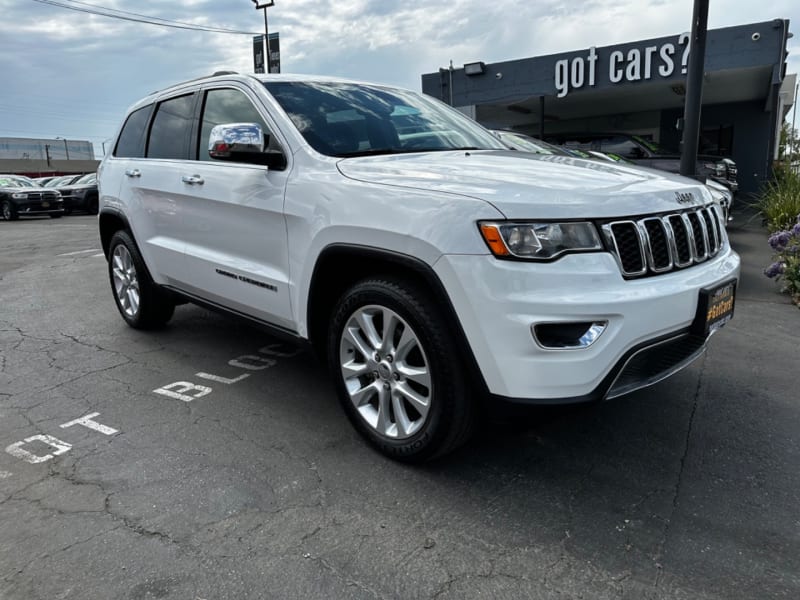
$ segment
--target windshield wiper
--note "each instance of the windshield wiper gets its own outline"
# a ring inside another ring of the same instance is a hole
[[[416,153],[429,152],[458,151],[479,150],[480,148],[471,146],[467,147],[450,147],[444,148],[440,147],[432,148],[381,148],[345,153],[340,153],[332,155],[341,158],[360,157],[378,155]]]

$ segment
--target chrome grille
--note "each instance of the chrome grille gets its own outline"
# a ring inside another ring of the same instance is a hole
[[[637,277],[668,272],[702,262],[716,255],[723,245],[723,230],[718,212],[713,204],[702,208],[676,213],[646,217],[636,220],[621,220],[602,224],[602,230],[608,244],[614,254],[625,277]]]

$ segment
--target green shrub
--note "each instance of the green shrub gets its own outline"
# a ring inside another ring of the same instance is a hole
[[[795,223],[797,216],[800,212],[800,174],[792,171],[788,165],[775,168],[774,179],[766,187],[755,204],[765,219],[770,232],[791,229]]]

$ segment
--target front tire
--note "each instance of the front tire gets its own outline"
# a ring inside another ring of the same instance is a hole
[[[328,361],[343,408],[359,433],[376,448],[391,458],[407,462],[420,462],[446,454],[466,441],[474,428],[475,406],[463,374],[461,353],[454,344],[446,321],[425,288],[406,280],[387,277],[363,280],[343,295],[334,311],[328,338]]]
[[[13,221],[18,219],[18,214],[14,206],[8,201],[3,201],[2,206],[0,206],[0,210],[2,213],[4,219],[8,221]]]
[[[169,296],[154,283],[135,244],[129,234],[124,231],[118,231],[112,236],[109,246],[108,257],[109,277],[115,301],[122,317],[131,327],[139,329],[151,329],[163,327],[170,319],[174,312],[175,305]]]
[[[98,214],[98,210],[99,206],[98,198],[96,194],[91,194],[87,199],[86,208],[86,212],[91,215],[95,215]]]

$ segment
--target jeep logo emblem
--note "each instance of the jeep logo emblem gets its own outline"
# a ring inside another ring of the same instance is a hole
[[[694,194],[690,192],[679,192],[675,191],[675,196],[678,203],[683,204],[691,204],[695,202]]]

